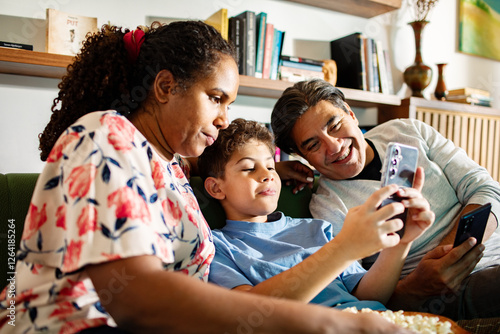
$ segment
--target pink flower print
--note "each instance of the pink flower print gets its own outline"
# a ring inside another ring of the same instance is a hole
[[[69,286],[67,286],[61,289],[58,294],[58,300],[62,300],[67,298],[68,296],[71,300],[72,299],[85,295],[89,292],[88,291],[83,281],[73,281],[70,279],[68,279],[67,282]]]
[[[165,186],[164,173],[165,171],[163,165],[159,162],[154,160],[153,164],[153,168],[152,175],[154,182],[154,184],[156,189],[160,189],[164,187]]]
[[[60,206],[59,206],[56,211],[56,227],[60,227],[66,230],[65,218],[66,212],[66,205],[64,204]]]
[[[64,259],[63,268],[62,268],[64,272],[71,272],[77,269],[78,269],[78,264],[80,257],[83,243],[82,239],[78,241],[72,240],[71,241],[67,247],[66,252]]]
[[[172,167],[173,173],[176,178],[180,179],[184,177],[185,175],[181,167],[177,164],[173,164]]]
[[[187,204],[188,205],[186,206],[195,211],[199,211],[200,210],[199,205],[197,201],[193,195],[189,192],[184,192],[182,195]]]
[[[31,272],[34,274],[39,274],[39,269],[43,268],[43,265],[41,264],[33,264],[31,268]]]
[[[158,247],[157,253],[164,261],[168,262],[173,261],[173,252],[172,250],[170,241],[166,239],[163,239],[161,236],[157,235],[156,238],[156,244]]]
[[[178,202],[173,202],[168,198],[162,202],[162,205],[166,222],[168,225],[173,226],[178,226],[180,221],[183,214]]]
[[[105,114],[101,119],[101,124],[106,124],[110,132],[108,135],[108,142],[113,146],[115,150],[122,151],[127,151],[133,148],[133,143],[135,130],[136,130],[134,126],[124,118],[115,115],[109,114]]]
[[[62,157],[64,148],[68,146],[70,143],[79,138],[79,134],[75,132],[72,132],[67,134],[63,134],[56,142],[49,155],[47,159],[47,163],[55,162],[57,161]]]
[[[146,222],[151,222],[151,217],[147,205],[145,201],[139,194],[135,192],[129,187],[125,186],[117,190],[109,195],[107,199],[108,201],[108,207],[116,206],[115,213],[116,218],[123,218],[140,219]]]
[[[97,171],[96,166],[90,163],[85,165],[79,166],[74,168],[65,182],[69,184],[69,194],[71,198],[80,198],[86,196],[95,178]]]
[[[40,210],[37,209],[39,208],[31,203],[29,208],[24,227],[23,235],[22,236],[22,240],[26,240],[32,237],[41,227],[47,221],[46,206],[45,202]]]
[[[93,206],[88,205],[83,208],[81,213],[77,220],[77,225],[79,230],[78,235],[81,236],[88,232],[88,231],[95,232],[97,229],[97,211],[95,207]]]
[[[115,254],[101,253],[101,257],[102,256],[104,257],[109,261],[107,262],[116,260],[121,259],[121,256],[119,254]]]
[[[63,301],[65,302],[58,303],[56,308],[54,310],[49,316],[49,318],[53,317],[57,317],[61,320],[67,319],[70,316],[75,312],[75,308],[74,307],[70,301]]]

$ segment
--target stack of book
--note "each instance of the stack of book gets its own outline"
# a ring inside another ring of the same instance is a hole
[[[267,20],[267,13],[263,12],[257,14],[252,11],[245,11],[228,19],[229,33],[229,40],[235,46],[239,62],[239,74],[267,79],[278,79],[279,60],[281,55],[285,32],[278,29],[272,23]]]
[[[474,105],[491,107],[492,100],[489,91],[481,90],[482,89],[472,88],[467,87],[465,88],[456,89],[448,91],[448,95],[446,99],[451,102],[464,103]]]
[[[280,74],[280,79],[285,81],[294,82],[313,79],[314,78],[319,78],[324,79],[324,75],[323,68],[324,62],[320,60],[308,59],[309,58],[294,57],[282,55],[280,61],[280,66],[279,70]]]
[[[392,77],[391,65],[388,53],[383,47],[381,42],[365,36],[358,32],[330,41],[331,53],[331,58],[336,61],[338,70],[337,75],[337,85],[340,87],[357,89],[379,93],[390,94],[394,93]]]

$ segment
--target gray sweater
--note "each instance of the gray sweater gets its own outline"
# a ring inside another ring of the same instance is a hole
[[[410,273],[426,253],[437,246],[442,239],[453,227],[453,223],[463,207],[469,204],[483,204],[491,202],[492,212],[498,221],[500,217],[500,184],[492,179],[487,170],[469,158],[464,150],[456,146],[429,125],[414,119],[399,119],[383,123],[366,133],[364,137],[371,140],[379,155],[383,160],[388,143],[392,141],[414,146],[419,149],[419,158],[418,165],[425,169],[425,182],[422,194],[429,202],[436,216],[435,222],[421,237],[414,241],[402,272],[402,278]],[[380,188],[380,181],[366,180],[347,180],[335,181],[320,175],[318,188],[311,201],[310,208],[313,217],[327,220],[332,223],[335,235],[339,232],[348,209],[361,204],[376,190]],[[487,266],[500,263],[500,228],[484,243],[486,247],[483,258],[474,270],[478,270]],[[374,260],[365,259],[369,262]]]

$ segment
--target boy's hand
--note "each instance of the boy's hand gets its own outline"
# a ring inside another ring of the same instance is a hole
[[[378,209],[384,199],[390,196],[398,191],[398,185],[389,185],[376,191],[367,199],[365,203],[359,206],[351,208],[346,215],[342,229],[335,238],[339,242],[346,246],[342,249],[347,253],[346,256],[352,259],[360,259],[375,254],[383,249],[397,245],[401,238],[395,232],[399,230],[403,227],[403,222],[399,219],[390,219],[393,217],[404,212],[405,208],[402,203],[396,202],[386,205]]]
[[[422,167],[418,167],[415,174],[414,184],[413,188],[400,189],[396,194],[401,197],[407,198],[401,202],[409,209],[406,221],[404,233],[400,243],[409,243],[413,241],[423,234],[432,224],[435,220],[435,216],[434,212],[430,210],[430,206],[427,200],[422,196],[421,191],[423,187],[425,179],[424,171]]]

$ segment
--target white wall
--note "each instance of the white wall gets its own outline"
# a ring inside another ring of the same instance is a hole
[[[402,82],[402,71],[414,62],[414,42],[412,29],[406,23],[412,20],[405,6],[398,11],[367,19],[277,0],[254,0],[250,1],[236,0],[188,0],[180,2],[175,0],[150,0],[141,2],[126,0],[89,0],[85,2],[74,0],[26,0],[20,1],[0,0],[0,15],[20,16],[32,19],[44,19],[47,7],[81,15],[97,17],[99,26],[109,21],[114,24],[132,28],[145,22],[147,16],[183,17],[204,19],[220,8],[228,8],[229,16],[233,16],[245,10],[264,11],[268,13],[268,18],[278,29],[286,30],[283,54],[321,59],[329,57],[328,41],[358,31],[381,41],[386,48],[391,50],[395,86],[399,96],[403,97],[410,94]],[[57,93],[58,80],[0,74],[0,99],[2,106],[0,110],[0,173],[15,172],[40,172],[44,165],[39,159],[37,137],[49,120],[51,104]],[[458,53],[456,49],[457,37],[457,0],[440,0],[430,16],[431,23],[425,28],[423,38],[423,61],[436,71],[436,63],[445,62],[449,64],[446,70],[446,81],[449,89],[468,86],[490,90],[495,100],[495,107],[500,108],[500,63],[494,61]],[[275,101],[271,99],[239,96],[230,113],[231,118],[242,117],[267,122]],[[376,124],[375,110],[357,110],[356,113],[363,124]],[[24,19],[21,36],[40,35],[40,28]],[[429,97],[434,90],[436,79],[435,75],[425,94]],[[1,30],[5,32],[13,28],[3,26],[0,21]]]

